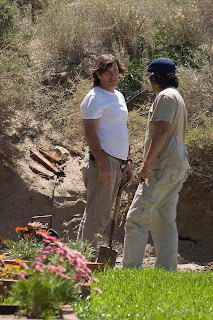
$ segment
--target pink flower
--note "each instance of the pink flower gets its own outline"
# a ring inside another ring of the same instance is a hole
[[[42,254],[44,255],[39,255],[37,258],[37,260],[41,260],[46,259],[46,255]]]
[[[49,273],[56,272],[54,273],[60,272],[64,272],[67,270],[65,268],[59,265],[48,265],[47,270],[47,272],[51,272]]]
[[[41,231],[36,231],[37,236],[38,235],[41,235],[44,239],[48,239],[48,235],[45,233]]]
[[[51,246],[47,246],[43,252],[44,254],[48,254],[53,252],[54,250]]]
[[[92,277],[92,280],[95,282],[99,282],[99,279],[94,277]]]
[[[38,261],[36,261],[32,263],[32,268],[33,266],[35,270],[41,272],[42,272],[45,267],[45,266],[42,262]]]
[[[67,279],[70,279],[70,276],[67,275],[59,272],[57,273],[56,273],[59,277]]]
[[[20,261],[19,264],[20,266],[27,270],[28,269],[29,269],[28,265],[26,263],[22,261]]]
[[[101,294],[102,294],[102,290],[98,288],[95,287],[94,289],[93,287],[94,291],[95,291]]]
[[[43,239],[43,242],[48,243],[48,244],[52,242],[51,241],[47,239]]]
[[[19,277],[24,280],[26,275],[26,272],[23,270],[22,270],[17,274],[18,276]]]
[[[74,280],[81,281],[82,279],[82,277],[78,274],[76,274],[73,278]]]

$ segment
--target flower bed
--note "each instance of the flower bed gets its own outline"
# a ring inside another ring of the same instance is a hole
[[[0,291],[3,295],[11,297],[12,301],[18,304],[28,317],[38,318],[42,317],[47,318],[56,315],[59,311],[59,304],[64,303],[71,303],[87,296],[90,292],[91,272],[98,268],[98,270],[103,270],[103,264],[89,263],[83,255],[78,251],[69,248],[59,239],[48,234],[42,230],[36,232],[36,236],[43,239],[44,248],[40,247],[36,252],[35,257],[33,261],[12,260],[5,260],[0,272],[4,279],[0,280]]]
[[[79,320],[79,319],[75,314],[72,307],[69,305],[63,305],[59,307],[60,311],[60,319],[65,320]],[[10,320],[14,320],[18,318],[17,317],[15,314],[19,309],[17,305],[0,305],[0,315],[10,315]],[[28,320],[32,320],[30,319],[28,318]],[[57,319],[59,319],[58,317]]]

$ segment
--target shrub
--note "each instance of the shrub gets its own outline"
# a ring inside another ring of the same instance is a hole
[[[8,0],[0,0],[0,31],[1,29],[0,36],[0,45],[2,45],[2,43],[8,35],[11,30],[12,32],[13,26],[13,12],[11,7],[7,1]]]
[[[213,123],[212,119],[207,117],[203,115],[198,126],[194,128],[191,126],[189,126],[186,138],[186,142],[189,155],[189,159],[191,168],[190,177],[190,185],[193,185],[193,193],[196,193],[201,199],[203,194],[206,195],[212,196],[212,188],[213,178],[212,165],[213,143]],[[191,188],[188,184],[189,191],[191,191]]]
[[[38,19],[37,24],[37,33],[47,51],[47,60],[49,55],[56,60],[58,59],[67,61],[71,64],[78,65],[82,60],[82,56],[91,48],[90,43],[93,39],[92,34],[93,31],[90,25],[89,12],[87,12],[88,7],[83,5],[81,2],[69,1],[52,1],[51,3],[44,12]]]

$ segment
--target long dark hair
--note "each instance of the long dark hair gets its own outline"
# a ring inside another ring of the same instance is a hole
[[[116,58],[111,54],[102,54],[97,58],[94,66],[92,70],[93,83],[93,87],[98,86],[100,82],[100,80],[97,75],[97,72],[101,74],[105,72],[110,69],[113,63],[116,62],[119,70],[120,75],[121,74],[125,74],[126,70],[126,68],[120,64],[120,63],[117,58]]]
[[[166,89],[166,88],[171,86],[172,87],[178,88],[179,84],[179,81],[177,77],[174,73],[165,73],[155,72],[155,73],[151,75],[153,81],[158,84],[161,89]]]

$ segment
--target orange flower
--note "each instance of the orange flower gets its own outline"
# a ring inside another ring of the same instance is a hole
[[[17,263],[21,262],[21,259],[17,259],[16,258],[15,263],[19,264]]]
[[[38,222],[30,222],[27,224],[33,228],[33,229],[37,229],[38,228],[42,225],[41,224],[38,220]]]
[[[19,227],[17,226],[15,230],[17,233],[25,231],[28,231],[28,229],[26,226],[25,228]]]
[[[23,236],[27,238],[29,240],[33,238],[33,236],[29,234],[23,234]]]
[[[2,269],[0,273],[0,274],[4,276],[6,273],[5,269]]]
[[[42,232],[48,235],[50,234],[51,236],[52,232],[50,230],[42,229],[37,230],[41,232]]]
[[[20,266],[18,265],[13,265],[12,268],[16,270],[19,270],[20,268]]]
[[[6,264],[5,267],[6,269],[10,270],[11,269],[11,265],[10,264]]]
[[[6,256],[2,254],[1,256],[0,254],[0,259],[4,260],[6,257]]]

